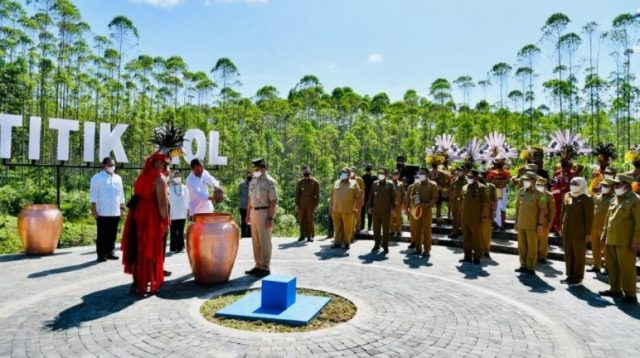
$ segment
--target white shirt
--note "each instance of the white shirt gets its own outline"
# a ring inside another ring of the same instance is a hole
[[[188,176],[186,184],[189,194],[190,199],[189,206],[190,215],[205,213],[212,213],[214,209],[212,203],[209,199],[209,192],[208,188],[219,186],[219,181],[209,174],[205,169],[199,178],[194,175],[193,172]]]
[[[189,193],[185,185],[181,184],[178,185],[170,183],[169,186],[170,214],[170,220],[182,220],[187,218],[189,203]]]
[[[111,217],[119,217],[121,214],[121,205],[125,203],[125,198],[122,180],[120,176],[114,173],[110,175],[103,170],[92,176],[90,183],[90,202],[95,203],[98,216]]]

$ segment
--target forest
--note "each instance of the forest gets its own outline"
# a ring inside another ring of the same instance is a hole
[[[254,157],[265,157],[271,174],[277,180],[280,198],[276,235],[296,235],[294,195],[301,165],[310,165],[326,199],[328,186],[337,178],[337,171],[346,165],[395,167],[396,155],[405,155],[411,164],[424,164],[425,150],[438,134],[451,133],[459,145],[497,130],[507,134],[509,142],[521,149],[532,143],[547,144],[551,132],[563,128],[582,135],[589,143],[610,142],[616,146],[621,169],[624,151],[639,141],[640,88],[632,65],[640,48],[640,14],[623,13],[603,24],[592,22],[577,25],[564,13],[552,13],[540,27],[539,38],[533,38],[514,49],[512,58],[498,59],[481,78],[473,78],[461,69],[457,78],[437,78],[425,82],[423,88],[407,89],[402,99],[392,100],[386,93],[360,94],[349,87],[325,88],[317,75],[305,74],[294,87],[283,93],[267,83],[251,96],[242,96],[242,71],[231,58],[212,59],[210,69],[194,70],[178,55],[167,57],[139,53],[135,48],[143,40],[135,24],[125,16],[117,16],[108,23],[109,33],[94,33],[71,0],[0,0],[0,113],[23,115],[24,127],[14,129],[14,158],[0,164],[0,253],[20,250],[14,218],[23,206],[36,202],[55,202],[55,178],[53,169],[9,165],[27,162],[26,140],[29,116],[40,116],[46,129],[50,117],[130,125],[123,140],[131,164],[139,164],[154,150],[147,140],[157,124],[171,120],[181,127],[220,132],[220,154],[228,157],[228,165],[210,169],[226,188],[226,201],[215,209],[237,214],[237,187]],[[65,217],[63,245],[91,244],[96,233],[90,216],[87,189],[95,168],[63,169],[61,207]],[[41,163],[55,163],[55,131],[43,130]],[[541,56],[553,59],[553,73],[542,76],[539,70]],[[120,171],[128,191],[138,172],[133,170]],[[322,201],[316,220],[326,223],[326,200]],[[69,163],[82,163],[82,151],[72,151]],[[72,148],[82,148],[81,135],[71,135]],[[477,103],[469,103],[472,91],[483,94]],[[595,158],[582,158],[583,164],[593,165]],[[548,170],[556,163],[547,160]],[[515,160],[513,171],[522,164]],[[604,73],[601,67],[614,70]]]

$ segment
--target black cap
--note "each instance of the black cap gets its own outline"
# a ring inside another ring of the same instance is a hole
[[[400,156],[397,156],[396,162],[399,163],[404,164],[406,161],[406,156],[402,155],[398,155]]]
[[[266,161],[262,158],[255,158],[257,159],[252,160],[252,164],[256,167],[266,167]]]
[[[467,175],[478,176],[479,174],[479,170],[477,169],[472,169],[470,170],[469,170]]]

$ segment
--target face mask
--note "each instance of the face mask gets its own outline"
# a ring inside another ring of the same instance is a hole
[[[348,178],[348,174],[346,173],[341,173],[340,175],[340,179],[342,180],[346,180]]]
[[[386,179],[386,175],[384,174],[378,174],[378,179],[381,180],[381,181]]]
[[[424,174],[418,174],[418,180],[424,180],[426,179],[426,175]]]
[[[539,185],[537,185],[536,188],[539,192],[545,192],[545,186]]]
[[[619,196],[620,196],[626,193],[626,188],[616,188],[615,191],[616,195]]]
[[[604,187],[604,185],[601,189],[601,190],[603,194],[607,194],[610,193],[611,189],[610,187]]]
[[[173,178],[173,182],[176,184],[180,184],[181,182],[181,178]]]
[[[525,189],[526,189],[530,188],[532,184],[531,181],[523,181],[523,185]]]
[[[475,181],[475,179],[473,178],[467,178],[466,180],[469,185],[474,183]]]
[[[310,172],[304,172],[303,175],[305,177],[309,177],[310,176]]]
[[[570,191],[573,193],[578,193],[580,191],[580,187],[576,185],[571,185],[570,187]]]
[[[609,174],[605,174],[604,177],[604,179],[608,179],[613,180],[614,178],[614,176]]]
[[[352,179],[356,177],[356,174],[355,173],[351,173],[350,175],[350,179],[351,177]]]
[[[262,172],[258,171],[254,171],[252,174],[253,177],[255,178],[259,178],[262,174]]]
[[[457,171],[456,174],[457,177],[459,177],[463,176],[464,173],[461,171]]]
[[[110,174],[113,174],[115,171],[115,166],[107,166],[109,167],[105,167],[105,171]]]
[[[246,180],[249,181],[253,180],[252,179],[252,176],[247,176]]]

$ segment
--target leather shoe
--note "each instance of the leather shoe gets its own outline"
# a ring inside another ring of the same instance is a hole
[[[296,240],[300,242],[302,241],[305,241],[305,238],[302,236],[298,238],[300,239]]]
[[[383,252],[385,253],[389,253],[389,251],[388,247],[383,247]]]
[[[638,300],[636,296],[626,296],[620,300],[624,303],[629,304],[637,304],[638,302]]]
[[[517,268],[513,271],[520,273],[526,272],[524,271],[527,270],[522,267],[520,267],[518,268]]]
[[[604,290],[606,291],[599,291],[599,295],[602,296],[615,298],[619,298],[623,297],[622,292],[617,292],[609,290]]]
[[[163,275],[166,277],[168,277],[172,275],[172,272],[165,270],[163,270]]]
[[[373,253],[375,253],[379,251],[380,247],[378,246],[374,246],[371,250],[370,252]]]
[[[344,247],[345,250],[349,250],[350,248],[350,244],[346,244]]]
[[[585,271],[595,273],[599,273],[601,272],[600,268],[592,267],[588,269]]]
[[[334,244],[333,243],[332,248],[339,248],[342,246],[339,244]]]
[[[264,270],[260,269],[255,275],[258,277],[265,277],[270,275],[271,274],[269,270]]]
[[[464,263],[472,263],[472,260],[468,258],[464,258],[462,259],[457,262]]]
[[[253,275],[257,273],[260,270],[257,268],[253,268],[253,269],[245,271],[245,274],[249,275]]]
[[[109,255],[108,256],[107,254],[106,259],[111,260],[118,260],[119,258],[118,256],[111,254]]]
[[[310,242],[314,242],[314,238],[312,237],[310,237],[306,239],[308,240],[306,241]]]
[[[106,262],[107,260],[106,258],[102,257],[98,257],[97,260],[97,262]]]

